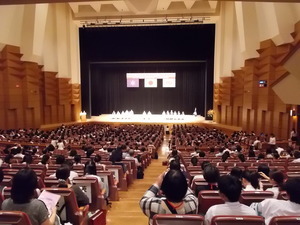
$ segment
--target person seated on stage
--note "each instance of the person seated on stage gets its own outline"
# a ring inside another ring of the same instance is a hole
[[[205,216],[205,225],[210,225],[211,221],[214,216],[229,215],[233,215],[240,216],[244,215],[251,216],[255,216],[256,212],[251,208],[250,207],[240,203],[239,200],[242,190],[242,186],[241,181],[237,178],[233,176],[229,175],[224,175],[219,178],[218,182],[219,192],[221,197],[225,202],[224,204],[220,204],[212,206],[209,208]]]
[[[40,200],[34,198],[34,194],[35,190],[38,186],[36,173],[32,169],[26,168],[18,171],[14,177],[12,183],[11,193],[11,197],[3,201],[2,206],[2,210],[11,211],[21,211],[27,214],[30,220],[32,225],[52,225],[55,223],[56,213],[56,207],[53,208],[50,218],[49,213],[45,203]]]
[[[183,173],[179,170],[171,170],[166,173],[168,174],[163,173],[159,176],[157,180],[146,192],[140,201],[140,206],[143,212],[149,219],[149,224],[152,225],[152,219],[155,214],[196,214],[198,206],[198,200],[191,190],[188,186],[186,179]],[[157,196],[161,190],[164,196],[165,197],[157,197]]]
[[[252,202],[251,207],[255,209],[257,213],[257,215],[262,216],[266,219],[265,220],[266,225],[269,225],[270,222],[273,217],[278,216],[299,216],[300,214],[300,178],[289,178],[284,185],[283,189],[287,192],[287,195],[289,200],[280,200],[272,198],[263,200],[262,202],[258,203],[253,203]]]
[[[69,166],[65,164],[66,165],[63,165],[59,168],[56,171],[56,177],[59,181],[59,185],[58,183],[57,187],[71,188],[74,191],[78,207],[81,207],[89,204],[89,200],[85,193],[81,190],[79,186],[70,184],[69,179],[70,174],[70,170]]]
[[[206,166],[205,167],[203,171],[203,176],[205,180],[208,184],[206,185],[201,186],[197,186],[195,192],[196,196],[198,196],[199,192],[203,190],[218,190],[218,187],[217,182],[220,176],[220,174],[219,169],[215,166],[210,164]]]

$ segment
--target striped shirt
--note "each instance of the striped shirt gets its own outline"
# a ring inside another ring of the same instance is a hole
[[[168,208],[165,203],[166,198],[164,197],[156,197],[159,191],[159,187],[155,184],[148,189],[140,201],[140,206],[144,214],[148,217],[149,217],[149,224],[151,225],[152,223],[152,219],[155,214],[172,214],[172,213]],[[179,214],[196,214],[197,212],[198,204],[198,200],[189,187],[185,196],[182,201],[183,201],[183,205],[176,209],[178,215]]]

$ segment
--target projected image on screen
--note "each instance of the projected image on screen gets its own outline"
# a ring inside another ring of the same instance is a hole
[[[139,87],[139,79],[144,80],[144,87],[147,88],[157,88],[157,80],[160,79],[162,80],[162,87],[165,88],[175,88],[176,86],[176,73],[126,73],[127,85],[128,88],[137,87]]]

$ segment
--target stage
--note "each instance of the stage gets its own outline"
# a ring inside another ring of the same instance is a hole
[[[191,115],[171,115],[153,114],[149,115],[141,114],[126,115],[108,114],[103,114],[99,116],[92,116],[90,120],[89,118],[87,121],[94,122],[98,122],[119,123],[130,123],[163,124],[183,124],[198,123],[206,121],[204,120],[206,119],[202,116],[198,115],[197,116]]]

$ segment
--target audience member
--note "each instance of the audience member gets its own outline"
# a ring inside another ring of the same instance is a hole
[[[240,194],[241,196],[242,186],[240,180],[233,176],[229,175],[225,175],[220,177],[218,181],[219,192],[221,197],[225,202],[224,204],[215,205],[209,208],[205,216],[205,225],[210,225],[211,221],[214,216],[224,215],[247,216],[252,216],[256,215],[255,211],[251,208],[239,202]]]
[[[188,186],[186,179],[183,173],[179,170],[170,170],[164,177],[164,173],[159,176],[157,180],[149,189],[144,195],[140,201],[140,206],[143,212],[149,219],[149,224],[152,225],[152,219],[155,214],[196,214],[198,206],[198,201],[196,197]],[[161,190],[166,197],[156,197]]]
[[[70,169],[68,165],[65,164],[56,170],[56,177],[59,181],[58,187],[70,188],[74,191],[77,203],[79,207],[81,207],[89,204],[89,200],[85,193],[81,190],[79,186],[70,184],[69,179],[70,173]]]
[[[242,174],[242,182],[244,189],[242,190],[247,191],[262,191],[263,189],[263,188],[259,180],[260,175],[256,172],[251,172],[247,170],[244,170]]]
[[[274,198],[277,199],[279,192],[283,190],[284,180],[285,182],[285,176],[283,172],[276,170],[274,170],[270,172],[270,177],[268,177],[265,173],[261,172],[258,173],[264,178],[268,180],[272,184],[272,188],[267,188],[266,191],[272,191],[274,194]]]
[[[24,212],[28,215],[32,225],[51,225],[55,223],[56,213],[56,207],[54,207],[50,217],[45,203],[37,199],[34,199],[34,192],[37,187],[37,177],[34,171],[28,168],[26,169],[21,169],[14,177],[12,183],[11,194],[11,198],[5,200],[2,204],[2,210],[15,211],[20,211]]]
[[[213,165],[208,165],[204,168],[203,172],[203,176],[205,180],[208,184],[206,185],[201,186],[197,186],[195,192],[196,196],[198,196],[198,193],[203,190],[218,190],[217,182],[220,176],[220,175],[219,171],[217,167]]]
[[[286,181],[286,182],[284,186],[284,190],[286,190],[289,200],[284,200],[270,199],[266,199],[260,203],[252,204],[251,207],[255,209],[257,211],[257,215],[262,216],[266,219],[265,220],[266,225],[269,225],[270,222],[273,217],[278,216],[299,216],[300,214],[300,178],[291,178]]]

